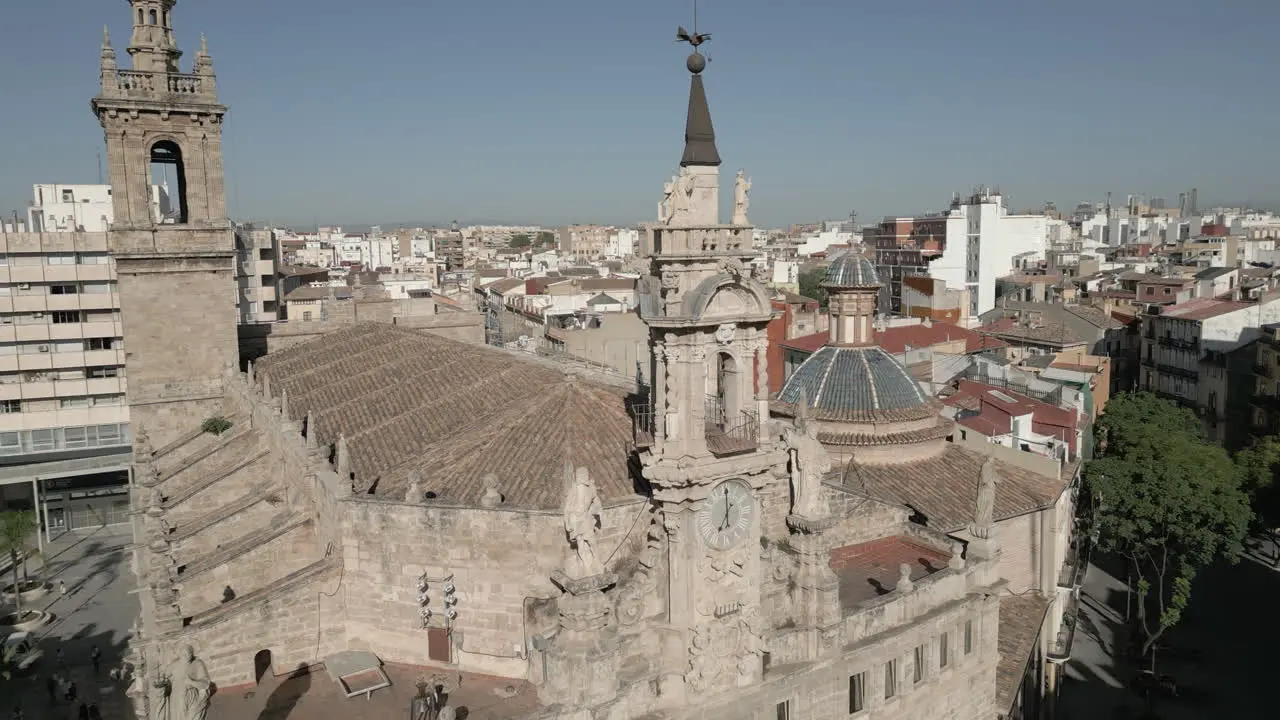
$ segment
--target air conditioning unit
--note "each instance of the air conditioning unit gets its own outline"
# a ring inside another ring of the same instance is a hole
[[[45,345],[38,345],[38,351],[42,353],[47,353],[51,351],[50,345],[45,344]]]
[[[30,290],[31,288],[31,284],[29,283],[19,283],[19,285],[18,286],[20,290]]]

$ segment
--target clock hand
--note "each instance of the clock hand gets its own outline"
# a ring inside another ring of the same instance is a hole
[[[726,486],[724,493],[724,517],[721,529],[727,528],[729,524],[731,504],[730,503],[728,488]]]

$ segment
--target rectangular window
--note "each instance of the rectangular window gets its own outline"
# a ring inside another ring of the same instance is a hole
[[[21,443],[21,438],[18,432],[2,432],[0,435],[0,455],[8,455],[19,454],[22,452]]]
[[[107,253],[80,253],[75,257],[79,264],[107,264],[109,260]]]
[[[886,700],[895,697],[897,690],[897,660],[893,660],[886,663],[884,667],[884,696]]]
[[[84,294],[109,294],[111,291],[112,283],[108,282],[86,282],[81,284],[81,292]]]
[[[77,294],[78,290],[75,284],[56,284],[50,286],[49,294],[54,295],[66,295]]]
[[[59,409],[68,409],[85,408],[89,407],[89,399],[86,397],[68,397],[59,399]]]
[[[54,431],[51,429],[44,429],[40,430],[33,430],[30,434],[30,449],[34,452],[55,450],[55,444]]]
[[[55,324],[72,324],[81,322],[81,315],[79,311],[54,311],[52,314],[52,322]]]
[[[972,643],[973,639],[972,624],[972,620],[966,620],[964,625],[963,636],[963,651],[966,656],[972,652]]]
[[[866,673],[862,672],[854,675],[849,676],[849,714],[860,712],[865,708],[866,704],[865,689],[866,691]]]
[[[121,405],[121,395],[99,395],[89,397],[92,406],[96,407],[117,406]]]
[[[74,202],[74,194],[73,190],[65,189],[61,191],[62,202],[67,203]]]
[[[0,402],[0,413],[7,414],[21,413],[21,400],[4,400]]]
[[[119,368],[115,367],[107,367],[94,367],[86,368],[86,377],[92,379],[113,378],[118,377]]]
[[[76,255],[73,253],[50,253],[45,256],[47,265],[74,265],[76,260]]]
[[[88,445],[87,429],[84,427],[68,427],[64,429],[64,439],[66,448],[82,448]]]
[[[926,649],[924,645],[919,645],[914,649],[913,676],[913,683],[918,684],[924,680],[925,676],[925,669]]]
[[[90,338],[85,341],[85,349],[90,351],[99,350],[112,350],[115,346],[116,338]]]
[[[949,660],[949,633],[943,632],[939,638],[939,668],[946,668]]]
[[[790,714],[791,707],[790,700],[777,703],[776,709],[776,720],[791,720],[791,712]]]

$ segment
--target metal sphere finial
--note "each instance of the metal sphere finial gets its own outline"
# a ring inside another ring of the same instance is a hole
[[[696,51],[688,56],[686,63],[687,69],[694,74],[699,74],[706,68],[706,58],[700,53]]]

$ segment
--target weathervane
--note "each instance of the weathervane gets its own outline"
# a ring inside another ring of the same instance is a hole
[[[694,49],[687,61],[687,66],[690,72],[698,74],[705,68],[706,60],[699,50],[699,46],[711,39],[710,33],[702,33],[698,32],[697,15],[697,0],[693,0],[693,32],[691,33],[682,25],[678,26],[676,37],[676,42],[686,42]]]

